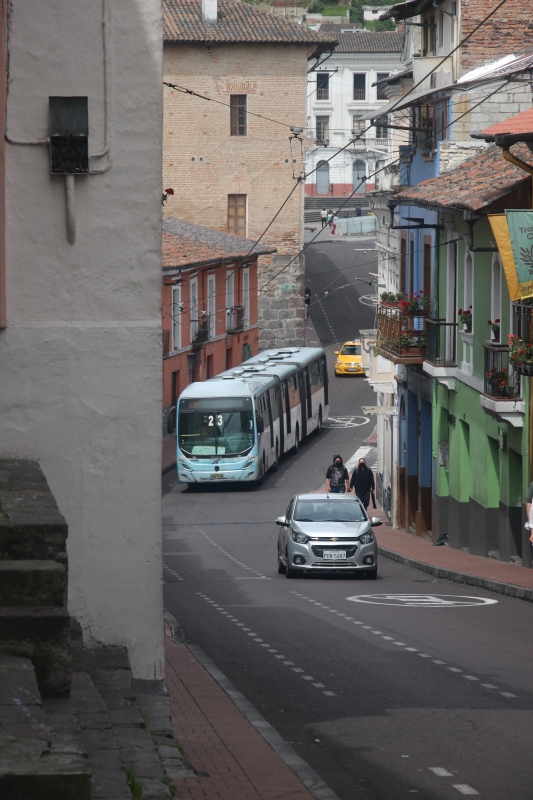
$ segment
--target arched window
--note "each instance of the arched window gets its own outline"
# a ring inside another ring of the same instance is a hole
[[[320,161],[317,166],[316,173],[316,194],[329,194],[329,166],[328,162],[324,161]]]
[[[366,192],[366,182],[365,178],[366,174],[366,163],[362,160],[359,159],[354,162],[353,167],[353,187],[357,194]]]

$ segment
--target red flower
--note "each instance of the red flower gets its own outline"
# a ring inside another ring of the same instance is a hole
[[[495,322],[495,324],[500,324],[500,319],[496,319]]]
[[[489,319],[487,324],[489,325],[492,325],[492,321],[490,320]]]
[[[168,188],[166,189],[165,190],[165,194],[168,195],[174,195],[174,189],[172,188]]]

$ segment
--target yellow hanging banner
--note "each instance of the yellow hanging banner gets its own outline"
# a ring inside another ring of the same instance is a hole
[[[516,301],[526,297],[533,297],[533,288],[530,283],[521,286],[519,282],[512,247],[506,213],[500,214],[491,214],[487,215],[499,251],[511,301]]]

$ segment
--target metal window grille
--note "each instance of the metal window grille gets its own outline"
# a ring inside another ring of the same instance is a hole
[[[320,141],[329,140],[329,116],[316,116],[316,139]]]
[[[353,77],[354,78],[353,95],[353,100],[366,100],[366,73],[359,74],[355,73]]]
[[[329,74],[326,73],[324,74],[317,73],[317,100],[329,100]]]

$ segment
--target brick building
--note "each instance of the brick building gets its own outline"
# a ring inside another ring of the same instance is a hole
[[[304,141],[290,138],[291,126],[306,129],[306,76],[309,59],[316,59],[335,45],[330,38],[237,0],[164,0],[164,80],[217,101],[212,102],[166,87],[164,103],[163,168],[165,186],[172,186],[176,192],[165,207],[170,215],[256,241],[267,230],[263,242],[277,249],[276,255],[259,260],[259,347],[302,345],[304,332],[304,258],[299,254],[303,241],[303,186],[296,182],[303,171]],[[274,222],[270,223],[291,191],[292,195]]]
[[[255,242],[166,216],[163,220],[163,408],[164,428],[166,433],[168,415],[181,391],[191,382],[209,378],[240,363],[258,352],[257,260],[260,255],[266,256],[275,253],[275,248],[262,244],[253,247]]]

